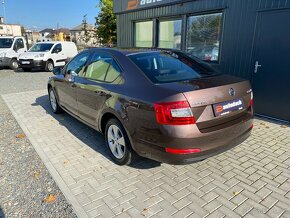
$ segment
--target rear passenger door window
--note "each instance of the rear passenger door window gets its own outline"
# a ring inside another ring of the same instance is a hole
[[[99,81],[112,82],[119,76],[121,71],[120,68],[116,62],[111,55],[103,53],[97,53],[93,54],[93,56],[87,68],[85,77],[88,79],[98,80]]]

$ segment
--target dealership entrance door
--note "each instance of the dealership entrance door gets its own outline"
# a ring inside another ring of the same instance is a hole
[[[253,77],[254,103],[254,108],[256,113],[259,114],[290,122],[290,28],[289,24],[290,18],[290,9],[285,10],[280,10],[259,12],[257,24],[257,28],[255,42],[255,53],[254,57],[255,71]]]

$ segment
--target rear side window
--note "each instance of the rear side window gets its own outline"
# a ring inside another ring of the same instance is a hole
[[[182,52],[165,51],[163,52],[152,52],[136,54],[127,56],[145,73],[145,75],[154,83],[165,83],[197,79],[202,77],[209,76],[216,74],[212,69],[203,64],[196,61]]]
[[[120,68],[112,57],[111,55],[102,53],[95,53],[92,58],[91,62],[88,66],[86,73],[86,78],[100,81],[113,82],[120,74]]]

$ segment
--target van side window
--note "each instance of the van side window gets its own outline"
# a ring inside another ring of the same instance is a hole
[[[100,81],[113,82],[120,74],[120,69],[115,61],[112,57],[111,55],[102,53],[95,53],[92,58],[91,62],[88,66],[85,77],[88,79],[91,79]]]
[[[15,41],[15,45],[16,49],[20,49],[24,48],[24,43],[22,39],[18,39]]]
[[[62,45],[59,43],[58,45],[57,43],[53,49],[52,53],[58,53],[62,51]]]

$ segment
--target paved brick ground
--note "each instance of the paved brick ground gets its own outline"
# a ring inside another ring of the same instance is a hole
[[[252,136],[243,144],[229,151],[201,162],[183,166],[175,166],[142,159],[132,166],[128,167],[120,167],[112,163],[105,148],[102,136],[73,118],[66,114],[60,115],[52,115],[45,90],[3,95],[4,99],[60,188],[68,200],[73,206],[79,217],[129,217],[149,217],[153,216],[164,217],[242,217],[290,217],[290,128],[280,124],[276,124],[256,119]]]

